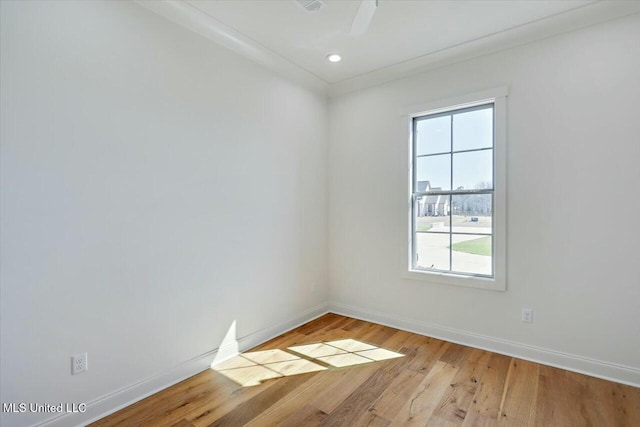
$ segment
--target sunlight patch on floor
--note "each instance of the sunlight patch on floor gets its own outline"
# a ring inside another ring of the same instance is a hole
[[[377,349],[378,347],[368,344],[352,339],[344,339],[340,340],[335,340],[326,343],[332,346],[342,349],[348,352],[352,352],[368,350]]]
[[[300,357],[282,350],[277,349],[273,350],[269,350],[253,352],[247,352],[242,354],[243,357],[258,364],[269,364],[279,362],[289,361],[294,360],[299,360]]]
[[[386,360],[405,356],[402,354],[359,341],[352,339],[341,339],[318,344],[288,347],[288,349],[305,355],[310,357],[314,357],[319,361],[335,367],[342,367],[358,365],[375,361]]]
[[[357,365],[372,362],[372,360],[352,353],[347,353],[331,356],[326,356],[317,359],[335,367],[344,367]]]
[[[313,344],[288,347],[288,349],[295,352],[312,358],[316,358],[321,357],[347,353],[347,351],[328,345],[324,343],[317,343]]]
[[[382,348],[378,348],[374,349],[355,352],[355,354],[362,356],[375,361],[386,360],[405,356],[402,354],[398,353]]]
[[[236,383],[246,387],[258,385],[266,380],[288,376],[321,371],[333,368],[341,368],[392,359],[405,356],[403,354],[351,339],[342,339],[333,341],[300,345],[288,347],[286,351],[277,349],[242,353],[212,366],[213,369]]]
[[[317,364],[290,353],[277,349],[275,350],[269,350],[243,353],[231,358],[212,367],[212,369],[218,372],[237,383],[243,386],[255,386],[266,380],[280,377],[319,371],[328,369],[325,367]]]

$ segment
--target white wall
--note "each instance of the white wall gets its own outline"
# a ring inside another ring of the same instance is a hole
[[[2,402],[88,402],[217,348],[234,319],[240,337],[280,324],[327,301],[327,105],[326,100],[130,2],[1,2],[2,149],[1,156],[2,204],[1,340]],[[0,424],[22,426],[44,419],[53,414],[1,415]],[[70,355],[87,351],[90,371],[78,376],[70,376]]]
[[[640,229],[640,15],[636,15],[465,62],[334,99],[330,107],[329,203],[330,243],[330,295],[340,311],[432,331],[531,356],[531,346],[552,350],[542,355],[577,370],[583,361],[586,368],[609,369],[622,380],[640,383],[640,273],[638,269]],[[503,293],[419,282],[401,278],[402,259],[406,245],[406,171],[402,169],[403,146],[400,111],[406,107],[501,86],[510,87],[508,102],[507,292]],[[534,324],[520,322],[522,306],[535,310]]]

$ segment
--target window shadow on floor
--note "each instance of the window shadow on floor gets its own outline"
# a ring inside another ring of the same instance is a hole
[[[214,365],[212,369],[238,384],[246,387],[258,385],[265,380],[332,369],[349,367],[402,357],[403,354],[352,339],[341,339],[332,341],[299,345],[289,347],[285,350],[277,349],[242,353]]]

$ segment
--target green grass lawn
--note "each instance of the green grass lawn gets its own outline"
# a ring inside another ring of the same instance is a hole
[[[475,239],[457,243],[452,245],[452,249],[456,251],[486,256],[491,256],[491,251],[492,247],[491,240],[491,236],[487,236]]]
[[[433,226],[432,221],[433,223],[434,219],[430,217],[419,217],[415,218],[415,223],[416,231],[429,231]]]

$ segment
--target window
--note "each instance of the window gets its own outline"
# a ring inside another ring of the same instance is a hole
[[[456,102],[453,107],[444,107],[409,114],[409,222],[409,274],[413,278],[499,290],[505,290],[505,160],[505,112],[505,96],[499,96],[461,104]]]

